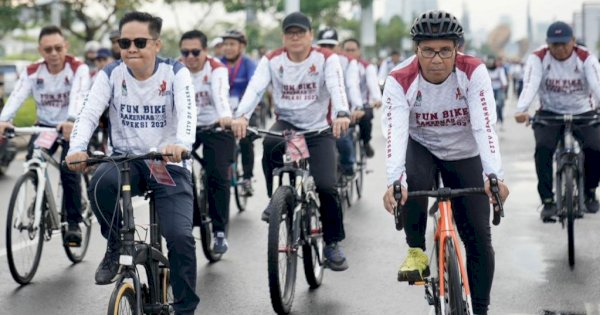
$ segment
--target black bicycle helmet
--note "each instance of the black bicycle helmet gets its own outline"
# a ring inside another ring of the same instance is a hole
[[[245,35],[241,32],[236,30],[228,30],[224,35],[220,36],[223,40],[228,39],[234,39],[244,44],[247,44],[247,40]]]
[[[413,41],[419,41],[431,39],[446,39],[459,40],[464,34],[463,28],[455,16],[445,11],[434,10],[423,13],[415,19],[410,31]]]

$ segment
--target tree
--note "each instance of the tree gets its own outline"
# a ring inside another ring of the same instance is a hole
[[[387,48],[394,50],[408,49],[410,47],[401,47],[401,43],[402,39],[408,36],[408,29],[406,24],[402,20],[399,16],[393,16],[388,23],[383,23],[380,19],[377,23],[376,28],[376,42],[377,40],[376,48],[379,50]]]
[[[10,6],[11,0],[2,0],[0,3],[0,38],[4,37],[5,34],[19,27],[20,23],[19,17],[21,10],[21,6],[15,7]]]

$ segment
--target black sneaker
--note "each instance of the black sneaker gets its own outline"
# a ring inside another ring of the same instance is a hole
[[[540,214],[540,216],[543,222],[554,222],[553,216],[555,216],[557,212],[556,204],[553,202],[545,202],[543,206],[543,208]]]
[[[599,207],[600,207],[599,203],[594,194],[590,196],[586,197],[585,202],[586,211],[589,213],[596,213],[599,211]]]
[[[325,259],[324,263],[326,267],[327,267],[333,271],[344,271],[349,267],[345,256],[338,243],[327,244],[324,250],[324,255]]]
[[[97,269],[95,274],[95,278],[96,284],[100,285],[104,285],[109,284],[117,280],[121,267],[119,263],[119,252],[120,251],[108,248],[103,259]]]
[[[244,179],[241,184],[242,184],[243,191],[243,195],[248,197],[253,196],[254,192],[252,185],[252,180],[250,179]]]
[[[63,242],[65,246],[72,247],[80,247],[81,245],[82,239],[82,235],[81,230],[78,223],[69,223],[64,234],[63,238]]]
[[[370,144],[371,143],[364,143],[365,152],[367,157],[370,158],[372,158],[374,155],[374,150]]]

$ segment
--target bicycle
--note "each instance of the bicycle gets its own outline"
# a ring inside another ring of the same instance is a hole
[[[453,189],[446,187],[441,187],[436,190],[424,191],[412,191],[408,193],[408,198],[425,196],[436,198],[436,201],[430,210],[430,215],[434,216],[434,247],[431,255],[431,266],[437,266],[438,275],[426,269],[423,273],[424,279],[420,282],[409,281],[409,285],[423,285],[425,289],[425,296],[428,304],[434,307],[436,315],[446,314],[457,315],[473,314],[469,283],[453,216],[451,204],[451,199],[456,197],[480,194],[485,194],[484,188],[473,188]],[[499,193],[498,179],[492,174],[488,176],[493,197],[497,202],[493,217],[493,224],[498,226],[504,213]],[[396,229],[401,230],[403,226],[402,217],[402,208],[398,205],[394,211]],[[399,205],[402,197],[400,180],[393,183],[394,197]],[[398,281],[402,281],[399,276]]]
[[[144,240],[135,240],[136,228],[133,212],[130,171],[130,162],[138,160],[161,160],[167,156],[157,152],[151,152],[146,154],[138,155],[131,154],[110,156],[98,155],[93,155],[85,161],[74,162],[70,164],[75,164],[83,162],[90,166],[102,163],[112,163],[120,169],[120,180],[119,196],[122,203],[123,215],[122,221],[124,226],[119,230],[120,248],[119,262],[120,266],[119,275],[109,301],[107,314],[170,314],[174,312],[171,305],[174,301],[170,281],[170,266],[168,258],[163,254],[160,228],[158,223],[159,217],[155,209],[153,192],[150,190],[145,193],[145,199],[149,201],[150,222],[149,226],[150,242],[148,243]],[[142,283],[138,266],[143,267],[145,283]],[[182,159],[190,159],[189,154],[183,153]],[[131,283],[125,280],[131,278]]]
[[[302,136],[308,137],[331,131],[329,126],[321,129],[301,131],[287,131],[279,132],[249,128],[248,131],[256,135],[265,135],[282,139],[286,147],[282,167],[276,168],[273,172],[273,185],[274,192],[268,205],[269,219],[267,254],[269,287],[272,306],[275,312],[279,314],[286,314],[290,312],[294,297],[297,266],[298,251],[301,247],[305,276],[310,288],[316,288],[321,285],[324,273],[324,258],[323,253],[324,245],[319,207],[320,202],[317,196],[314,180],[309,171],[308,161],[291,141],[293,137]],[[299,158],[293,157],[297,151]]]
[[[55,231],[60,231],[64,237],[67,225],[64,198],[61,198],[62,188],[57,190],[58,194],[55,196],[48,170],[49,165],[60,171],[60,163],[52,157],[51,145],[56,147],[63,140],[59,139],[55,128],[37,127],[28,127],[26,128],[17,128],[7,131],[7,137],[11,138],[17,135],[35,135],[42,134],[40,138],[50,135],[45,148],[38,146],[34,148],[33,157],[24,163],[24,173],[17,179],[10,198],[6,224],[6,245],[8,262],[11,275],[16,282],[22,285],[28,284],[33,278],[39,266],[44,241],[50,241]],[[67,256],[71,262],[78,263],[82,261],[87,251],[91,232],[93,215],[87,199],[88,176],[84,175],[81,180],[82,188],[82,205],[81,212],[82,220],[79,226],[82,232],[82,238],[79,244],[63,242],[63,247]],[[57,204],[56,199],[62,199],[60,210]]]
[[[352,135],[353,142],[355,147],[354,150],[356,158],[356,173],[355,177],[354,186],[356,187],[357,199],[360,199],[362,196],[364,177],[367,173],[368,174],[372,172],[367,168],[367,157],[364,145],[364,143],[361,139],[360,128],[358,124],[356,124],[353,130]]]
[[[241,151],[238,141],[236,144],[234,156],[234,160],[230,168],[231,186],[234,192],[235,201],[239,212],[243,212],[246,208],[249,195],[247,195],[243,186],[243,174],[241,158]]]
[[[554,161],[556,165],[554,180],[554,187],[556,195],[557,215],[559,221],[564,229],[566,220],[568,240],[568,257],[569,265],[572,269],[575,263],[575,255],[574,222],[576,218],[583,217],[582,209],[585,209],[584,198],[584,154],[578,141],[573,135],[573,129],[577,127],[598,125],[600,122],[600,115],[596,114],[591,116],[577,116],[569,115],[547,116],[540,117],[539,115],[530,118],[531,125],[558,126],[564,126],[563,135],[559,142],[554,155]]]

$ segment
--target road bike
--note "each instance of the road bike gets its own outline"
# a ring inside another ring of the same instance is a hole
[[[29,283],[35,275],[40,262],[44,241],[50,241],[55,232],[60,232],[63,236],[68,226],[64,199],[70,196],[61,196],[62,192],[61,188],[54,190],[52,186],[52,181],[49,175],[49,165],[60,171],[60,164],[52,155],[62,142],[55,128],[39,127],[28,127],[26,128],[16,128],[7,132],[7,137],[13,137],[17,135],[40,135],[39,139],[45,139],[45,146],[34,146],[32,158],[24,163],[24,172],[17,180],[14,186],[9,203],[6,225],[6,244],[9,269],[14,280],[23,285]],[[82,238],[80,243],[71,243],[63,241],[63,246],[67,256],[74,264],[82,261],[87,251],[91,234],[93,215],[87,197],[88,176],[84,174],[81,178],[82,194],[81,217],[80,227]]]
[[[455,315],[469,315],[473,314],[470,288],[452,211],[451,198],[470,195],[485,194],[484,188],[473,188],[453,189],[446,187],[441,187],[436,190],[416,191],[408,192],[408,198],[428,196],[437,199],[430,211],[430,215],[434,216],[434,243],[433,250],[430,256],[431,266],[437,267],[437,274],[426,269],[423,273],[423,281],[409,281],[409,285],[423,285],[425,289],[425,297],[429,304],[434,307],[436,315],[448,314]],[[491,191],[496,202],[493,218],[493,224],[498,225],[504,213],[499,194],[498,179],[492,173],[489,177]],[[399,205],[394,211],[396,229],[401,230],[403,226],[403,208]],[[393,183],[394,197],[399,204],[402,197],[400,180]],[[399,275],[398,281],[405,281]]]

